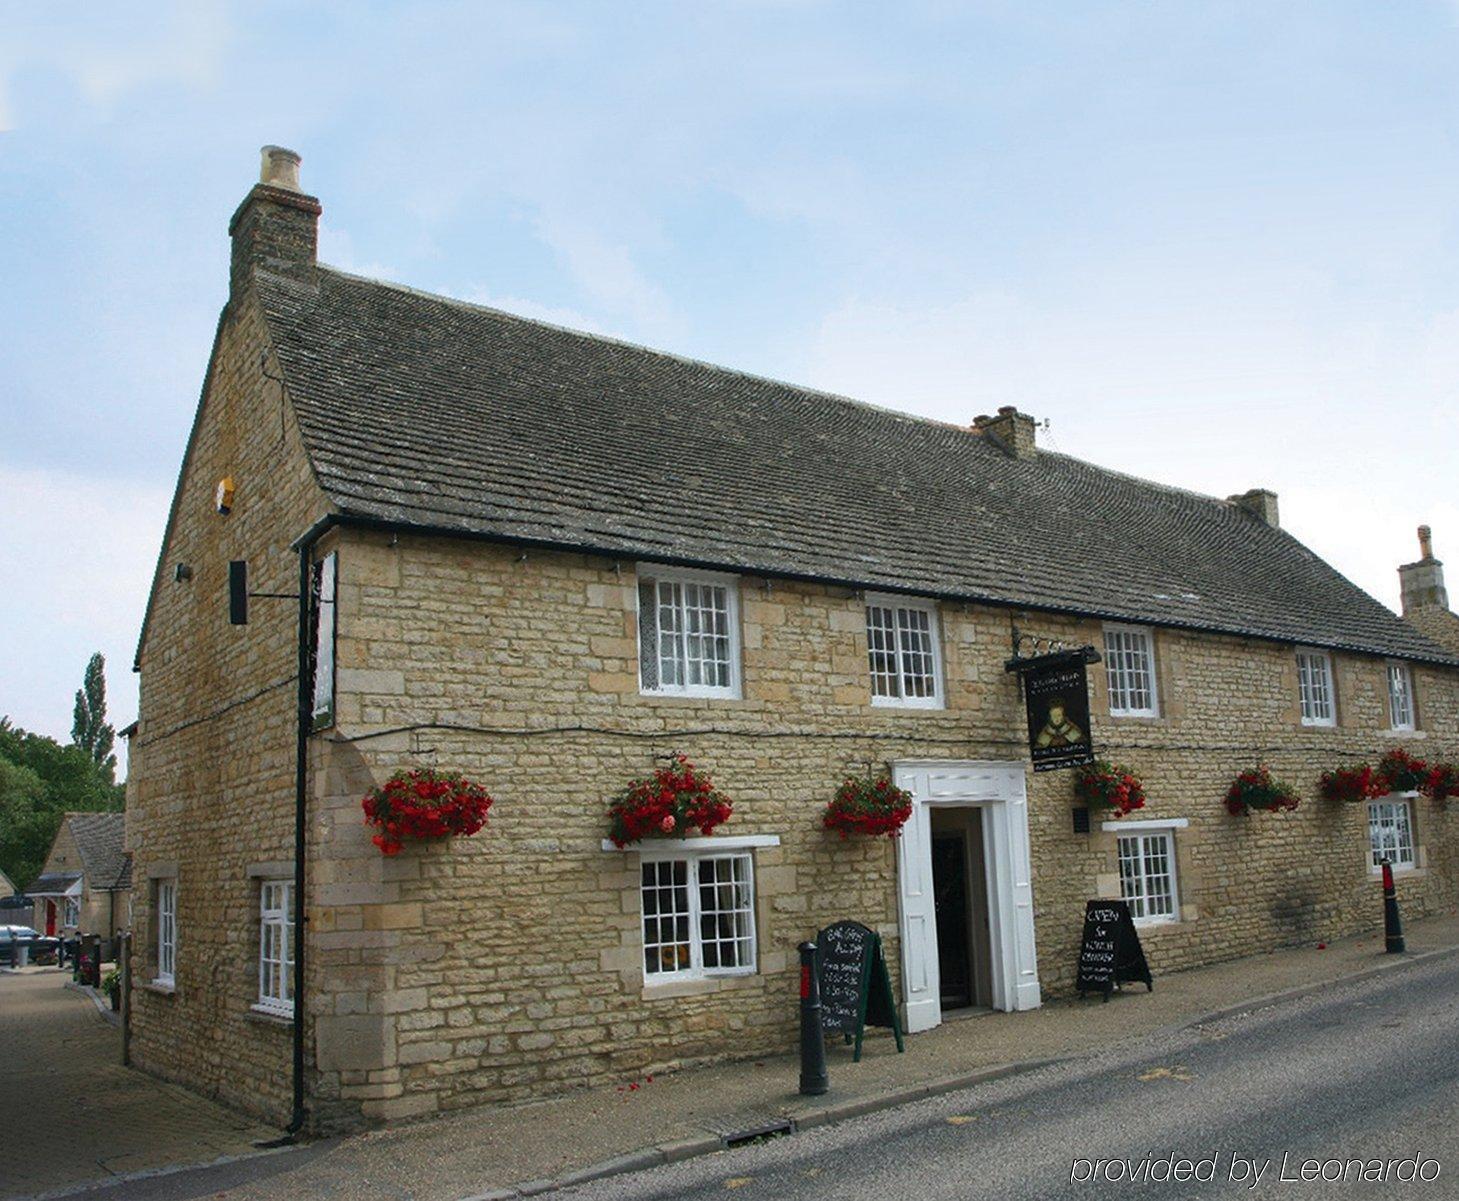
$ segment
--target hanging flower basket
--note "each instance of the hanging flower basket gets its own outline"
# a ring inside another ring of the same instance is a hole
[[[1400,748],[1391,750],[1382,757],[1376,770],[1377,783],[1389,792],[1409,792],[1422,790],[1431,773],[1430,765]]]
[[[1141,781],[1121,765],[1100,760],[1081,768],[1075,773],[1074,788],[1076,798],[1092,808],[1108,809],[1122,816],[1144,807],[1146,799]]]
[[[1229,788],[1225,800],[1226,808],[1233,815],[1245,814],[1253,810],[1273,811],[1296,808],[1299,803],[1299,797],[1295,789],[1287,783],[1275,779],[1265,765],[1259,765],[1238,775]]]
[[[895,785],[887,776],[869,775],[865,777],[849,777],[840,785],[833,800],[829,802],[823,816],[824,828],[838,832],[843,839],[854,834],[872,837],[885,836],[896,839],[912,812],[912,793]]]
[[[729,799],[715,789],[708,774],[699,770],[684,756],[677,756],[671,764],[658,768],[652,777],[632,781],[610,804],[610,838],[618,848],[648,838],[685,838],[695,829],[706,837],[732,817],[732,805]]]
[[[483,827],[493,800],[483,787],[459,775],[439,772],[428,768],[397,772],[383,785],[371,790],[362,801],[366,823],[380,828],[371,841],[387,856],[398,854],[407,839],[425,840],[474,834]]]
[[[1385,794],[1388,789],[1371,766],[1365,764],[1355,768],[1342,768],[1322,774],[1319,780],[1319,793],[1325,801],[1357,803]]]
[[[1452,796],[1459,795],[1459,768],[1448,762],[1431,766],[1423,783],[1419,786],[1419,790],[1434,801],[1442,803]]]

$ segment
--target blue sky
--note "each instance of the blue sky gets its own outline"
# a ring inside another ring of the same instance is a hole
[[[117,725],[136,714],[131,657],[162,525],[226,285],[227,219],[257,175],[257,147],[274,141],[302,152],[304,186],[323,200],[321,258],[343,267],[957,422],[1010,402],[1051,422],[1044,444],[1130,472],[1222,496],[1261,484],[1280,492],[1284,525],[1382,601],[1397,605],[1395,564],[1417,557],[1414,527],[1426,520],[1459,572],[1459,147],[1459,4],[840,4],[793,0],[722,3],[111,4],[61,17],[0,1],[0,420],[0,714],[64,739],[86,656],[105,651]]]

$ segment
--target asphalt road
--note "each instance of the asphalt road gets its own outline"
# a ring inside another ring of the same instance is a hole
[[[1296,1001],[1155,1037],[1131,1049],[1058,1065],[900,1109],[630,1176],[615,1177],[557,1194],[566,1200],[736,1197],[736,1201],[836,1198],[1009,1199],[1230,1197],[1291,1199],[1392,1197],[1459,1198],[1459,958],[1444,957]],[[1167,1178],[1183,1158],[1192,1174],[1177,1182]],[[1370,1174],[1365,1183],[1348,1163],[1356,1158]],[[1155,1179],[1128,1179],[1143,1163]],[[1347,1180],[1321,1180],[1322,1171],[1347,1174]],[[1307,1160],[1318,1179],[1301,1179]]]

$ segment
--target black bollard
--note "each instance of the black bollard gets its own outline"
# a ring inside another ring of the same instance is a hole
[[[819,986],[815,966],[816,944],[808,941],[799,945],[801,974],[800,983],[801,1063],[799,1091],[801,1095],[821,1095],[828,1091],[829,1085]]]
[[[1382,876],[1384,907],[1385,945],[1387,953],[1404,953],[1406,948],[1402,928],[1391,861],[1385,858],[1382,862]]]

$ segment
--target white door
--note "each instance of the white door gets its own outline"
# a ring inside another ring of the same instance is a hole
[[[1033,921],[1030,850],[1024,770],[1022,763],[933,761],[893,763],[894,782],[913,793],[913,812],[899,839],[898,859],[905,1026],[910,1033],[932,1028],[942,1022],[931,860],[931,825],[929,811],[931,805],[975,805],[983,809],[995,1009],[1028,1010],[1041,1005]]]

